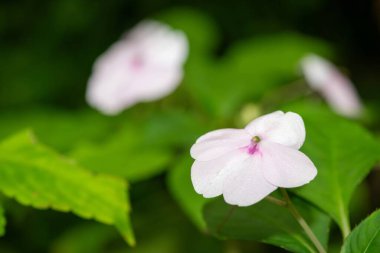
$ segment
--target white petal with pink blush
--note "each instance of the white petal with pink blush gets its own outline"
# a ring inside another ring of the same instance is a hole
[[[207,198],[223,195],[226,202],[233,205],[248,206],[256,203],[265,198],[279,187],[286,188],[298,187],[308,183],[316,177],[317,171],[312,161],[304,154],[298,150],[302,145],[305,139],[305,127],[302,119],[297,113],[277,111],[260,117],[254,120],[243,129],[222,129],[210,132],[200,137],[192,147],[190,153],[195,160],[191,170],[191,178],[195,191]]]
[[[183,74],[183,66],[188,54],[188,42],[184,33],[173,29],[166,25],[155,21],[144,21],[138,25],[114,44],[102,55],[97,59],[93,67],[93,71],[88,83],[86,98],[89,104],[103,113],[109,115],[114,115],[140,102],[145,102],[157,100],[173,92],[182,80]]]
[[[304,57],[301,61],[301,67],[307,82],[312,89],[320,93],[321,95],[327,102],[335,112],[344,116],[352,118],[357,118],[362,114],[363,106],[360,98],[352,82],[344,75],[331,63],[322,57],[312,54],[311,54]]]

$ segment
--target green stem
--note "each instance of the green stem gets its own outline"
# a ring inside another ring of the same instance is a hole
[[[341,223],[342,222],[341,228],[343,239],[344,239],[351,233],[351,229],[349,220],[348,219],[346,214],[343,219],[342,217]]]
[[[222,221],[218,226],[215,233],[220,234],[224,226],[231,217],[236,209],[238,207],[236,206],[231,206],[231,207],[227,214]]]
[[[314,245],[318,251],[320,253],[326,253],[326,251],[323,246],[315,235],[314,233],[303,217],[301,215],[295,206],[292,202],[286,190],[282,188],[280,188],[282,194],[287,204],[287,206],[286,206],[290,212],[305,232],[308,237]]]
[[[268,196],[264,198],[266,199],[266,200],[274,204],[285,207],[287,206],[287,202],[277,198],[270,196]]]

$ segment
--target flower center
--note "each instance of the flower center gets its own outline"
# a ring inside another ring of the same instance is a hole
[[[251,141],[255,143],[259,143],[261,140],[262,139],[258,136],[253,136],[255,137],[252,137]]]
[[[247,148],[247,150],[248,154],[252,155],[258,151],[258,144],[261,140],[259,136],[255,136],[253,137],[252,137],[250,145]]]

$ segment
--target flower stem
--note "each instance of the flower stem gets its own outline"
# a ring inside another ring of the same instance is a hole
[[[292,202],[286,190],[282,188],[280,188],[282,194],[287,204],[286,206],[289,210],[290,212],[302,228],[308,237],[314,245],[318,251],[320,253],[326,253],[326,251],[310,227],[305,220],[301,215],[295,206]]]
[[[348,219],[347,220],[347,216],[343,218],[342,219],[342,228],[341,228],[343,239],[345,239],[351,232],[350,223]]]
[[[238,206],[231,206],[230,209],[227,214],[222,221],[218,226],[215,233],[220,234],[225,224],[226,224],[233,214],[237,207]]]
[[[287,202],[282,200],[275,197],[270,196],[268,196],[264,198],[266,199],[266,200],[270,202],[279,206],[287,207],[285,206],[287,206]]]

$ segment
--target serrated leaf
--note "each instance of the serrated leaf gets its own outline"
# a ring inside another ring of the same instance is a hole
[[[309,240],[300,226],[296,221],[287,208],[279,206],[264,200],[254,205],[247,207],[237,207],[226,204],[221,198],[206,204],[204,211],[204,216],[210,231],[217,236],[227,239],[234,239],[253,240],[275,245],[293,252],[302,253],[318,252]],[[328,216],[300,199],[294,198],[293,200],[299,211],[308,223],[317,237],[325,248],[327,247],[330,220]]]
[[[325,211],[337,222],[345,236],[349,233],[350,227],[348,206],[352,195],[355,189],[364,179],[368,174],[375,163],[379,158],[379,152],[378,145],[372,136],[363,128],[356,123],[341,118],[317,106],[303,104],[289,107],[290,110],[300,113],[304,120],[306,128],[306,141],[302,149],[311,159],[315,164],[318,170],[318,175],[311,183],[295,190],[297,194],[308,200]]]
[[[104,116],[89,110],[77,111],[67,111],[50,108],[49,109],[35,108],[30,109],[1,112],[0,123],[0,138],[5,138],[10,135],[24,130],[25,129],[33,129],[39,139],[48,145],[60,151],[66,152],[70,150],[79,143],[86,141],[99,139],[107,135],[110,131],[109,123],[111,120]]]
[[[190,175],[191,166],[193,162],[189,155],[182,157],[179,161],[177,165],[169,171],[168,176],[168,186],[171,193],[177,202],[192,221],[199,229],[204,230],[206,229],[206,224],[203,218],[202,211],[204,205],[210,200],[204,198],[200,195],[196,193],[192,185]]]
[[[378,253],[380,248],[380,209],[372,214],[358,225],[346,239],[344,243],[342,248],[341,253]]]
[[[83,218],[96,220],[103,223],[115,226],[129,244],[134,245],[134,238],[128,214],[130,209],[126,193],[127,187],[125,182],[117,178],[101,175],[94,175],[79,166],[73,161],[63,157],[46,147],[38,143],[29,131],[25,131],[10,138],[0,143],[0,191],[7,197],[15,198],[19,203],[39,209],[43,209],[50,208],[59,211],[67,212],[70,211]]]

